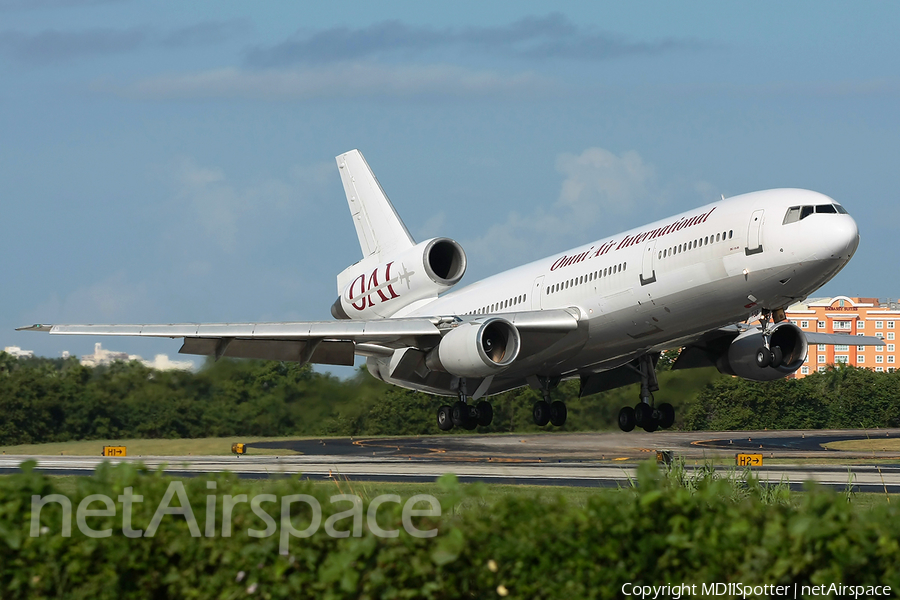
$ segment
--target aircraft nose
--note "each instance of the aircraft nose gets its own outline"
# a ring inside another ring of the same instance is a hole
[[[848,260],[854,255],[859,243],[859,234],[857,225],[854,219],[848,215],[840,215],[830,219],[821,238],[825,244],[822,254],[831,258],[844,258]]]

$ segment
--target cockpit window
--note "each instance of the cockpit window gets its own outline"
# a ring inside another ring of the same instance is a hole
[[[783,225],[786,224],[796,222],[800,220],[800,207],[798,206],[789,208],[785,216],[783,221]]]
[[[795,206],[788,209],[782,224],[788,224],[802,220],[813,214],[848,214],[846,210],[839,204],[825,204],[827,205],[805,206]]]

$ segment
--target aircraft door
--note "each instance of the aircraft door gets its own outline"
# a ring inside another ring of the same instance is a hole
[[[760,209],[752,213],[748,229],[747,241],[745,249],[745,253],[747,256],[763,252],[761,240],[761,228],[763,220],[764,210]]]
[[[647,243],[644,249],[642,259],[642,265],[640,277],[641,286],[656,282],[655,268],[656,240],[652,241]]]
[[[542,307],[543,285],[544,277],[543,275],[536,278],[532,291],[531,298],[531,306],[532,310],[540,310]]]

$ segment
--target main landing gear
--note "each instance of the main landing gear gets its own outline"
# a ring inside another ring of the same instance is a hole
[[[540,426],[546,426],[548,422],[557,427],[564,425],[567,418],[567,409],[565,404],[561,401],[551,401],[550,396],[550,389],[559,384],[559,378],[553,379],[543,377],[538,377],[543,399],[535,403],[533,407],[533,417],[534,423]]]
[[[641,376],[641,385],[640,402],[634,407],[626,406],[621,409],[618,416],[618,423],[621,430],[627,432],[634,430],[636,426],[650,432],[671,427],[675,418],[675,411],[671,404],[665,402],[656,407],[652,392],[660,390],[651,355],[643,355],[638,360],[638,369]]]
[[[482,400],[473,405],[469,404],[465,379],[461,377],[459,381],[458,395],[459,400],[452,405],[442,405],[437,412],[437,423],[440,430],[448,431],[457,426],[471,431],[479,425],[486,426],[491,424],[493,416],[493,409],[490,403]]]
[[[764,345],[757,350],[756,355],[756,364],[761,368],[771,367],[776,368],[782,366],[784,357],[782,348],[778,346],[772,346],[771,342],[769,322],[769,318],[772,317],[774,322],[779,322],[785,319],[783,310],[778,310],[773,313],[767,310],[761,311],[760,321],[762,328]]]

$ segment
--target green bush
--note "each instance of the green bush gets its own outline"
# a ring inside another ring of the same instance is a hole
[[[154,537],[131,539],[121,534],[121,508],[117,517],[90,517],[91,528],[113,528],[111,537],[96,540],[82,535],[73,524],[72,537],[60,536],[61,511],[52,503],[41,511],[41,524],[49,530],[40,537],[30,537],[31,496],[58,493],[58,479],[50,479],[26,466],[23,473],[0,479],[0,595],[4,598],[239,598],[251,594],[269,598],[487,598],[505,594],[515,598],[620,598],[622,584],[706,583],[888,585],[900,590],[900,511],[891,505],[860,511],[837,494],[816,490],[792,496],[791,502],[771,502],[755,483],[735,494],[738,482],[702,476],[687,486],[679,475],[666,477],[650,463],[641,466],[635,489],[599,491],[577,506],[561,495],[507,494],[486,499],[479,486],[460,487],[452,477],[443,479],[442,517],[419,517],[419,529],[439,528],[436,538],[415,538],[402,531],[398,538],[381,538],[364,529],[360,537],[335,539],[320,531],[307,539],[292,539],[289,554],[279,554],[278,537],[251,539],[247,530],[264,526],[243,504],[234,512],[232,537],[192,537],[184,517],[165,516]],[[77,479],[76,490],[69,495],[74,506],[89,494],[106,494],[114,499],[129,486],[145,500],[135,508],[134,527],[144,529],[172,479],[124,464],[100,467],[94,476]],[[183,481],[201,531],[206,519],[205,497],[216,494],[220,513],[222,496],[266,492],[280,496],[302,493],[317,497],[328,517],[330,489],[290,479],[250,482],[225,475],[214,478],[217,490],[210,492],[205,477]],[[399,505],[385,504],[380,524],[387,529],[400,523]],[[296,513],[298,528],[306,516]]]
[[[784,379],[763,383],[728,377],[714,379],[700,391],[695,402],[690,404],[684,416],[684,428],[695,430],[855,428],[900,427],[900,372],[880,373],[862,368],[837,366],[799,379]]]
[[[315,371],[308,365],[261,361],[212,360],[197,372],[158,372],[134,362],[95,368],[82,367],[75,359],[15,359],[0,351],[0,446],[86,439],[183,438],[242,436],[340,435],[412,435],[438,433],[435,417],[437,407],[455,400],[396,388],[374,379],[363,369],[344,381]],[[720,375],[713,368],[684,371],[661,370],[656,402],[669,402],[676,408],[676,428],[699,430],[890,427],[900,426],[900,373],[877,373],[863,369],[837,368],[801,379],[759,383]],[[639,386],[631,385],[579,399],[579,381],[565,381],[553,391],[553,399],[566,401],[570,419],[556,432],[614,429],[620,407],[637,403]],[[525,387],[491,397],[495,419],[490,426],[477,428],[477,433],[545,431],[532,422],[532,405],[542,397],[538,391]]]

